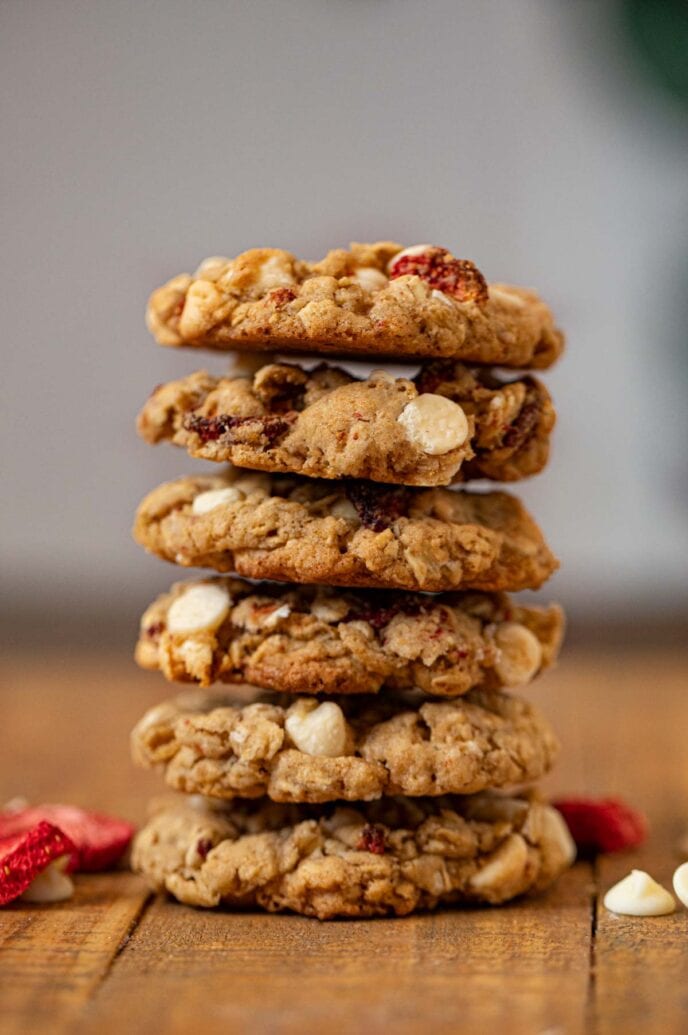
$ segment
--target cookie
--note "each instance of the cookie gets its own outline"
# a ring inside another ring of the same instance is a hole
[[[456,492],[442,488],[422,489],[384,487],[368,482],[332,482],[301,479],[296,476],[240,475],[232,468],[228,474],[188,476],[158,487],[139,505],[133,537],[150,552],[182,566],[210,567],[220,572],[234,571],[249,578],[335,585],[438,591],[459,589],[516,590],[539,587],[558,566],[535,522],[517,499],[505,493]]]
[[[376,591],[343,591],[322,587],[288,587],[271,583],[254,585],[224,576],[177,583],[146,610],[141,620],[135,659],[143,668],[161,670],[170,681],[197,683],[206,688],[215,682],[246,683],[286,693],[376,693],[383,685],[400,689],[417,687],[429,694],[446,697],[459,696],[474,687],[494,688],[526,684],[556,660],[563,633],[563,613],[559,607],[523,607],[502,594],[468,593],[430,597],[407,593]]]
[[[262,696],[252,703],[234,702],[231,696],[213,696],[197,691],[149,710],[132,732],[132,754],[143,767],[163,766],[167,785],[179,791],[224,799],[266,797],[279,802],[320,803],[337,800],[368,801],[385,795],[432,796],[450,793],[465,794],[533,782],[549,771],[559,749],[550,726],[533,706],[518,697],[493,691],[472,691],[456,701],[431,702],[419,695],[388,694],[377,697],[347,697],[318,702],[314,698]]]
[[[206,259],[193,275],[179,274],[153,293],[147,307],[147,326],[162,345],[386,357],[445,358],[499,366],[543,368],[550,366],[563,350],[563,336],[555,325],[551,311],[533,291],[502,284],[487,285],[480,271],[468,260],[456,259],[444,249],[424,244],[403,251],[399,244],[380,242],[373,244],[352,244],[350,251],[334,250],[318,263],[305,262],[280,249],[256,248],[233,258]]]
[[[138,431],[151,444],[167,439],[186,448],[191,456],[271,472],[284,472],[329,479],[354,478],[409,485],[432,486],[479,477],[510,482],[537,473],[546,465],[555,413],[544,385],[529,377],[508,381],[497,379],[489,371],[471,370],[456,362],[430,363],[413,382],[377,370],[366,380],[358,380],[339,368],[323,364],[310,372],[297,365],[279,363],[263,366],[251,377],[216,377],[202,371],[158,387],[138,415]]]
[[[281,805],[261,800],[214,808],[200,802],[174,803],[159,810],[137,836],[132,855],[133,869],[144,874],[155,891],[166,891],[185,904],[200,907],[261,907],[272,912],[286,910],[320,918],[402,915],[447,904],[502,903],[523,893],[543,891],[572,863],[576,851],[561,815],[549,806],[528,798],[480,795],[426,799],[390,798],[353,807]]]

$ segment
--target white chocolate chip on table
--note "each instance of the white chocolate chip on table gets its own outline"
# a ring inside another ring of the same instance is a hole
[[[63,856],[52,861],[43,872],[37,875],[20,897],[23,901],[43,904],[64,901],[72,897],[74,890],[74,885],[71,879],[65,872],[66,867],[69,862],[69,856]]]
[[[337,757],[344,753],[347,740],[347,727],[343,712],[336,703],[327,701],[320,703],[300,701],[290,709],[285,722],[285,729],[297,749],[310,756]]]
[[[231,596],[225,587],[210,583],[202,583],[191,586],[171,604],[167,617],[167,628],[171,634],[189,634],[206,630],[213,630],[219,627],[228,615],[231,603]]]
[[[631,873],[608,890],[603,899],[605,908],[616,914],[631,916],[657,916],[672,913],[675,909],[675,902],[671,894],[645,871],[633,869]]]
[[[685,907],[688,908],[688,861],[678,866],[674,873],[672,882],[674,890],[678,898]]]
[[[403,409],[396,421],[403,426],[409,440],[429,455],[442,455],[465,444],[469,434],[469,424],[463,409],[456,403],[446,397],[429,393],[425,393],[410,401]]]

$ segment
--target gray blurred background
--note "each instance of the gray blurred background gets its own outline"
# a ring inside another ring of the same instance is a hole
[[[563,568],[544,593],[566,603],[578,630],[674,628],[687,603],[687,512],[688,139],[686,110],[634,41],[624,4],[602,0],[251,0],[83,0],[6,0],[0,5],[2,140],[2,501],[3,629],[12,636],[97,643],[132,634],[143,606],[178,575],[173,568],[142,554],[128,538],[134,507],[153,485],[195,467],[182,451],[144,446],[134,435],[134,415],[153,385],[204,365],[219,372],[224,360],[157,347],[144,331],[143,310],[149,290],[205,257],[262,245],[281,246],[309,259],[354,240],[433,241],[477,262],[487,277],[538,287],[568,333],[568,353],[548,378],[560,412],[552,468],[519,489],[562,558]]]

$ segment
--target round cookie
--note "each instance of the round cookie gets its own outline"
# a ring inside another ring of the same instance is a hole
[[[232,258],[209,258],[192,275],[180,274],[152,293],[147,310],[147,326],[162,345],[388,357],[445,358],[499,366],[543,368],[550,366],[563,350],[563,334],[556,328],[551,311],[534,292],[504,284],[488,285],[479,270],[469,260],[457,259],[444,249],[426,244],[405,250],[393,242],[351,245],[351,250],[334,250],[318,263],[305,262],[280,249],[256,248]]]
[[[233,571],[250,578],[293,582],[437,592],[460,589],[511,591],[539,587],[559,566],[537,526],[518,499],[508,494],[380,486],[369,482],[330,482],[287,476],[240,473],[231,468],[227,474],[184,477],[156,488],[138,507],[133,537],[149,551],[179,565],[212,568],[220,572]]]
[[[431,363],[412,381],[375,370],[367,380],[358,380],[341,369],[322,364],[310,372],[293,364],[267,364],[250,376],[217,377],[201,371],[156,388],[137,418],[139,434],[153,444],[167,439],[186,448],[191,456],[214,461],[228,461],[240,467],[329,479],[360,478],[385,483],[430,486],[476,478],[513,481],[539,472],[546,465],[555,416],[549,395],[541,383],[529,377],[508,381],[497,379],[489,371],[471,370],[458,363]]]
[[[215,682],[248,683],[286,693],[375,693],[383,686],[405,689],[416,687],[434,696],[455,697],[474,687],[496,688],[526,684],[556,660],[563,635],[563,611],[553,604],[547,608],[520,606],[504,594],[456,593],[436,597],[397,592],[336,590],[328,587],[287,586],[271,583],[257,585],[224,576],[177,583],[150,605],[142,616],[135,660],[144,668],[162,671],[169,681],[196,683],[206,688]]]
[[[229,697],[212,697],[199,692],[155,707],[142,718],[132,732],[132,755],[144,767],[162,766],[167,784],[178,791],[225,799],[267,797],[280,802],[370,801],[384,795],[433,796],[445,794],[469,794],[484,790],[524,784],[539,779],[552,767],[559,745],[549,725],[534,707],[518,697],[491,691],[474,691],[455,701],[433,702],[418,697],[389,694],[376,698],[352,697],[322,701],[301,697],[281,699],[269,695],[245,705]]]
[[[415,799],[388,799],[352,807],[318,807],[278,805],[263,801],[238,803],[230,808],[215,809],[201,802],[169,805],[152,817],[135,840],[132,859],[134,869],[144,874],[155,891],[165,891],[192,907],[258,906],[271,911],[287,910],[319,918],[403,915],[445,904],[501,903],[524,893],[542,891],[572,863],[576,851],[563,819],[555,809],[533,800],[480,794],[465,798]]]

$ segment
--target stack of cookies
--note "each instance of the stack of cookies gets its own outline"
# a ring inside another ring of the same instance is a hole
[[[158,487],[139,506],[134,535],[143,548],[173,563],[220,573],[177,583],[143,615],[136,656],[142,666],[196,687],[149,711],[132,732],[135,761],[162,769],[167,784],[183,794],[157,807],[134,845],[133,865],[157,887],[194,906],[258,906],[327,918],[403,914],[445,903],[499,903],[550,884],[573,859],[573,845],[560,815],[526,788],[549,770],[557,755],[557,740],[542,714],[510,689],[527,683],[556,660],[564,625],[561,609],[517,603],[507,593],[540,587],[558,566],[537,525],[516,497],[501,491],[448,488],[470,480],[513,481],[538,473],[547,462],[554,412],[546,387],[532,375],[496,373],[492,367],[534,369],[551,366],[564,345],[547,306],[530,290],[486,282],[475,265],[433,245],[408,248],[386,242],[333,251],[314,264],[277,249],[254,249],[232,259],[208,258],[193,275],[180,275],[152,294],[148,326],[162,345],[242,351],[230,373],[220,377],[201,371],[155,389],[139,416],[139,432],[149,442],[171,441],[195,457],[221,465]],[[379,363],[410,364],[407,377]]]

